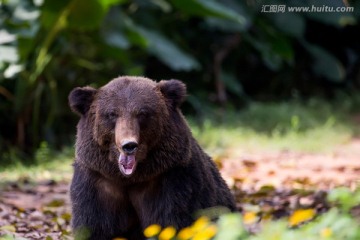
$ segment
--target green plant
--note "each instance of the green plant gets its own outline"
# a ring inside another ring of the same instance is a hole
[[[349,141],[353,136],[357,134],[358,126],[351,121],[351,107],[343,107],[341,101],[330,104],[321,100],[314,99],[306,102],[296,101],[277,103],[250,103],[247,108],[240,112],[229,111],[225,113],[221,110],[212,112],[211,114],[205,115],[205,120],[199,124],[196,119],[190,117],[190,121],[194,135],[209,152],[215,158],[229,154],[229,150],[233,148],[240,148],[244,150],[266,150],[270,149],[275,150],[286,150],[312,152],[320,152],[330,150],[336,146]],[[328,139],[333,139],[330,144]]]
[[[329,95],[333,93],[328,86],[357,90],[358,78],[359,51],[356,47],[357,40],[350,33],[357,31],[359,15],[358,11],[343,13],[264,13],[260,11],[267,1],[212,0],[68,0],[62,1],[40,0],[2,0],[0,4],[0,120],[0,152],[18,150],[31,156],[42,141],[46,141],[50,147],[58,147],[71,142],[69,136],[74,133],[75,118],[67,106],[67,96],[72,87],[88,85],[101,86],[117,75],[145,75],[155,79],[174,78],[185,80],[191,95],[185,108],[200,112],[207,111],[213,103],[238,107],[248,103],[253,99],[285,99],[313,95]],[[327,41],[317,41],[310,39],[322,31],[331,34],[331,38],[342,42],[334,46]],[[337,7],[342,1],[316,1],[307,0],[301,2],[302,6],[321,5]],[[297,4],[283,0],[276,0],[272,5],[298,6]],[[299,117],[299,125],[293,120],[293,127],[301,129],[307,121]],[[348,1],[356,10],[360,7],[357,1]],[[349,28],[350,37],[343,36]]]
[[[45,163],[45,162],[49,161],[49,160],[51,156],[51,150],[50,150],[47,142],[44,141],[40,143],[40,147],[36,150],[35,155],[35,160],[37,164]]]
[[[333,200],[343,199],[338,202],[339,206],[333,206],[328,212],[317,215],[314,209],[299,210],[295,211],[288,219],[274,220],[261,220],[254,215],[248,212],[242,214],[236,213],[230,213],[220,216],[216,223],[210,222],[208,218],[202,217],[195,221],[193,225],[176,233],[173,230],[172,234],[162,234],[166,229],[162,230],[160,227],[156,227],[156,231],[152,231],[155,225],[150,226],[146,231],[148,239],[174,239],[178,240],[182,239],[203,240],[209,239],[246,240],[277,240],[300,239],[316,240],[319,239],[348,240],[357,240],[360,236],[360,229],[357,227],[359,223],[354,217],[349,214],[348,207],[354,207],[359,204],[360,191],[351,192],[350,190],[343,188],[332,190],[329,194],[330,203],[334,203]],[[348,196],[350,192],[357,200],[350,200]],[[250,233],[248,229],[255,229],[255,234]],[[344,206],[347,210],[341,210]]]

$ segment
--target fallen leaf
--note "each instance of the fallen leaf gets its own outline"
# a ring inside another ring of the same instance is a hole
[[[16,230],[15,226],[11,225],[3,225],[5,226],[1,226],[0,229],[1,230],[11,232],[16,232]]]

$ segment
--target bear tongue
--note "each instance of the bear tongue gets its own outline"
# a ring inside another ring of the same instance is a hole
[[[118,164],[119,162],[119,167],[122,173],[127,176],[130,176],[133,172],[135,168],[135,156],[133,155],[126,155],[122,153],[121,153],[119,157]]]

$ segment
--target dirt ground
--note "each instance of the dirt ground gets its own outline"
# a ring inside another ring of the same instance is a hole
[[[339,186],[347,186],[354,189],[360,182],[360,139],[353,139],[352,141],[340,146],[325,154],[303,153],[297,153],[288,151],[276,152],[243,152],[234,148],[229,155],[231,158],[222,160],[221,170],[230,185],[238,185],[244,190],[256,190],[265,185],[271,185],[278,189],[291,188],[300,188],[322,190],[327,190]]]
[[[326,154],[319,154],[299,153],[287,151],[277,152],[245,152],[238,149],[232,149],[228,154],[229,158],[222,159],[220,166],[222,174],[233,191],[236,197],[240,211],[246,211],[249,207],[260,206],[260,211],[265,211],[271,214],[273,218],[287,216],[295,209],[305,207],[315,208],[318,212],[325,211],[328,207],[326,201],[326,191],[337,186],[347,186],[354,189],[359,183],[360,175],[360,139],[353,139],[352,141]],[[22,180],[23,181],[2,184],[0,196],[0,236],[4,234],[31,239],[70,239],[71,230],[69,226],[70,218],[70,202],[68,196],[68,182],[45,181],[35,183]]]

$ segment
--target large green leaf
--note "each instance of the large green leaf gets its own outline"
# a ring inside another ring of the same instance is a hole
[[[294,62],[294,51],[290,40],[284,35],[274,31],[272,29],[268,30],[264,30],[263,34],[260,37],[256,36],[244,35],[244,38],[256,49],[261,53],[263,61],[271,70],[276,71],[280,70],[284,62],[291,64]],[[264,28],[267,26],[263,26]]]
[[[244,94],[243,88],[241,83],[233,73],[222,70],[221,69],[220,76],[221,80],[222,80],[229,91],[241,97],[245,97],[245,92]]]
[[[268,68],[274,71],[279,71],[283,65],[283,63],[282,59],[279,55],[275,54],[271,51],[263,51],[262,53],[262,57],[265,64]]]
[[[277,28],[290,35],[297,38],[302,38],[304,34],[305,28],[305,20],[304,16],[298,13],[292,13],[287,12],[283,13],[270,15],[272,16],[275,24],[276,24]]]
[[[248,24],[240,24],[236,22],[228,20],[229,19],[223,19],[215,17],[209,17],[205,19],[205,20],[208,26],[218,29],[222,31],[231,32],[241,32],[247,30],[248,26]]]
[[[130,47],[130,43],[125,35],[120,31],[106,31],[102,33],[104,40],[108,45],[119,48],[124,49],[126,49]]]
[[[174,43],[158,32],[147,29],[141,27],[137,27],[137,32],[146,38],[148,42],[147,50],[152,54],[159,58],[160,60],[174,70],[178,71],[182,70],[187,71],[201,68],[200,65],[195,58],[188,54],[183,51],[174,44]]]
[[[113,5],[119,4],[127,2],[127,0],[98,0],[98,1],[102,7],[106,10]]]
[[[136,45],[145,48],[148,46],[148,40],[139,32],[137,27],[134,23],[131,18],[118,8],[112,8],[108,13],[101,27],[101,32],[105,42],[109,45],[117,48],[124,49],[128,48],[132,45]]]
[[[327,51],[324,49],[318,46],[307,43],[304,43],[304,45],[308,50],[314,58],[314,62],[312,67],[315,73],[326,78],[335,82],[340,82],[344,80],[345,78],[345,71],[343,66],[339,60]]]
[[[146,49],[149,53],[155,56],[161,60],[165,64],[175,71],[188,71],[200,68],[200,65],[196,59],[190,55],[186,53],[179,48],[170,40],[159,32],[142,27],[137,25],[127,16],[123,13],[119,12],[125,25],[127,29],[127,37],[131,44],[139,46]]]
[[[54,1],[52,0],[45,0],[41,10],[41,18],[40,16],[42,26],[46,28],[50,28],[54,25],[62,11],[66,6],[68,6],[71,1],[71,0]]]
[[[291,44],[291,41],[285,36],[280,34],[268,40],[271,46],[272,51],[278,55],[284,60],[289,63],[292,63],[294,58],[294,53],[293,48]]]
[[[30,54],[34,51],[36,43],[33,38],[29,38],[19,37],[17,43],[18,41],[18,53],[21,61],[27,61]]]
[[[220,3],[216,1],[212,0],[171,0],[171,2],[175,7],[188,14],[193,15],[207,17],[218,17],[227,19],[232,20],[236,22],[244,24],[246,22],[244,17],[231,9]]]
[[[99,27],[105,15],[106,11],[101,4],[99,0],[76,0],[73,4],[71,11],[69,15],[68,20],[69,27],[77,29],[89,30],[94,28]]]
[[[111,46],[122,49],[126,49],[130,47],[132,45],[131,44],[128,38],[124,32],[125,31],[126,21],[130,21],[126,15],[118,9],[116,8],[112,8],[108,13],[102,24],[101,29],[101,34],[103,38],[104,42]]]
[[[244,21],[233,21],[232,19],[215,17],[211,16],[212,17],[206,17],[205,20],[207,24],[209,27],[218,29],[222,31],[233,32],[237,32],[246,31],[250,26],[252,21],[253,15],[247,5],[242,2],[234,0],[222,0],[221,2],[225,5],[230,9],[243,17]]]
[[[150,2],[155,5],[159,7],[162,11],[168,13],[172,10],[172,6],[166,1],[168,0],[151,0]]]
[[[91,30],[99,27],[102,22],[104,17],[108,10],[110,6],[122,3],[127,1],[125,0],[68,0],[60,1],[46,0],[43,6],[42,17],[42,23],[47,27],[51,28],[57,19],[62,9],[68,7],[70,12],[67,21],[68,26],[71,28],[83,30]]]

